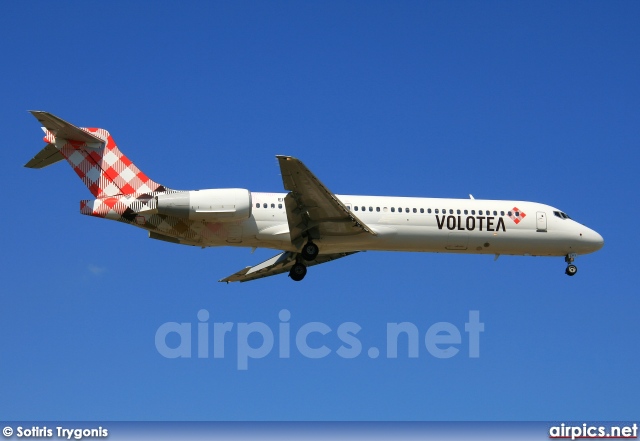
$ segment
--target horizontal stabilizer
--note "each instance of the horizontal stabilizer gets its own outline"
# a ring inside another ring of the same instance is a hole
[[[57,138],[86,143],[88,147],[98,147],[104,144],[106,141],[63,120],[58,117],[47,112],[39,111],[30,111],[31,114],[49,131]],[[95,145],[95,143],[99,143],[99,145]]]
[[[65,159],[61,152],[56,148],[54,144],[49,143],[37,154],[28,162],[24,166],[28,168],[39,169],[46,167],[55,163],[61,160]]]

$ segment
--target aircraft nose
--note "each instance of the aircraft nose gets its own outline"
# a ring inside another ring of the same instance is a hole
[[[590,252],[594,252],[599,250],[603,247],[604,243],[604,239],[600,234],[593,230],[587,228],[587,231],[582,233],[583,241],[588,245]]]

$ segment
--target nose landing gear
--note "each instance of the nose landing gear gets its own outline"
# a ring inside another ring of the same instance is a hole
[[[578,271],[577,266],[573,264],[574,261],[577,254],[575,253],[566,254],[565,261],[568,265],[565,271],[565,273],[569,276],[574,276],[577,272]]]

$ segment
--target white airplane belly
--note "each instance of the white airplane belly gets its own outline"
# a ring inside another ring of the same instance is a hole
[[[538,233],[534,231],[512,230],[508,232],[451,231],[425,226],[382,226],[374,225],[370,227],[376,232],[378,236],[362,235],[347,237],[324,237],[320,240],[316,241],[321,248],[322,252],[343,252],[363,250],[394,251],[425,252],[451,252],[477,254],[554,255],[564,255],[571,251],[567,249],[567,242],[562,233]]]

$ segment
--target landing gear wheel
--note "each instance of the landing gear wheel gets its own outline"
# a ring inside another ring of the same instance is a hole
[[[319,254],[319,250],[318,246],[314,243],[310,241],[309,240],[304,246],[300,254],[307,261],[311,261],[315,259],[318,255]]]
[[[291,268],[289,274],[289,276],[292,280],[297,281],[301,281],[305,276],[307,272],[307,269],[305,265],[301,263],[295,263]]]
[[[576,266],[572,264],[571,264],[567,266],[565,273],[570,276],[574,276],[577,272],[577,270],[578,270]]]

